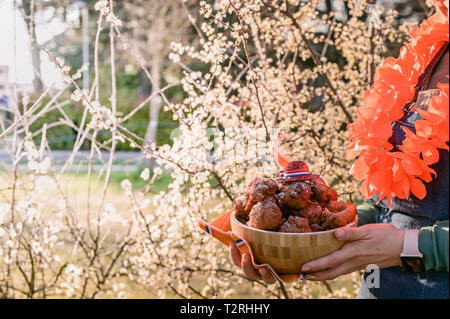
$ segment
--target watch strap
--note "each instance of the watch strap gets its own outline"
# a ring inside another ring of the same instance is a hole
[[[403,244],[403,248],[401,256],[422,257],[423,257],[419,250],[418,242],[419,234],[420,230],[416,229],[412,229],[410,230],[406,230],[404,236]]]
[[[423,258],[423,254],[421,254],[419,250],[418,245],[419,230],[406,230],[404,235],[403,246],[403,250],[400,256],[402,264],[402,268],[404,272],[424,272],[425,270],[424,262]]]

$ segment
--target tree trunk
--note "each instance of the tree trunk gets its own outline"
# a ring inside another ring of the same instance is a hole
[[[162,99],[160,95],[156,93],[160,89],[159,87],[161,60],[157,58],[153,58],[151,65],[151,74],[153,78],[158,85],[159,86],[152,86],[151,95],[155,94],[155,96],[151,99],[150,103],[149,116],[149,121],[146,132],[145,141],[145,145],[150,144],[154,142],[156,143],[158,123],[159,115],[162,104]],[[149,166],[153,166],[153,161],[151,161]]]
[[[36,10],[35,6],[34,1],[23,1],[22,5],[25,16],[24,17],[27,27],[28,33],[30,37],[30,46],[34,75],[33,85],[36,93],[42,92],[43,88],[43,85],[41,77],[41,64],[40,49],[36,41],[36,31],[34,17]]]
[[[43,83],[41,77],[42,77],[41,68],[41,64],[40,49],[37,44],[35,39],[32,45],[31,52],[32,56],[32,60],[34,71],[34,76],[33,85],[36,93],[37,92],[38,93],[43,91]]]

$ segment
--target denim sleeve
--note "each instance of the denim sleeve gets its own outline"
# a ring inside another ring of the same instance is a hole
[[[358,222],[358,226],[361,226],[367,224],[377,223],[378,221],[380,212],[378,207],[371,201],[367,201],[357,207]]]
[[[436,222],[433,226],[420,228],[419,237],[419,250],[424,256],[425,267],[427,271],[431,270],[440,271],[444,270],[449,271],[449,220]]]

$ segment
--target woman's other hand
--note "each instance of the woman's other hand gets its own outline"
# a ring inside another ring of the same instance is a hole
[[[379,268],[383,268],[401,265],[400,255],[403,248],[404,231],[401,230],[390,224],[369,224],[361,227],[356,227],[340,228],[335,231],[336,238],[340,240],[346,241],[345,245],[340,249],[324,257],[305,263],[302,267],[303,272],[308,273],[305,279],[316,280],[331,280],[345,274],[364,269],[370,264],[376,264]]]
[[[241,267],[243,271],[246,278],[250,280],[262,280],[268,284],[273,284],[277,281],[275,277],[267,270],[263,268],[259,269],[259,270],[254,267],[252,263],[251,258],[249,254],[243,254],[242,257],[239,250],[233,241],[230,245],[230,252],[232,261],[236,266]]]

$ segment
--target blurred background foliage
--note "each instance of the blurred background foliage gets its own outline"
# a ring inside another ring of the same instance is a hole
[[[195,46],[199,40],[195,29],[188,23],[182,29],[165,25],[163,29],[154,25],[153,17],[158,15],[157,8],[147,8],[145,1],[116,1],[114,12],[123,21],[133,21],[135,25],[125,23],[122,29],[133,45],[138,48],[151,73],[153,67],[152,62],[157,57],[162,61],[166,61],[171,41],[178,41]],[[126,114],[149,96],[153,89],[148,79],[133,61],[126,59],[127,54],[118,54],[116,63],[117,73],[117,98],[118,112]],[[55,55],[63,57],[68,65],[72,65],[72,70],[76,70],[82,66],[82,28],[69,28],[63,33],[55,37],[44,46]],[[420,21],[430,14],[432,9],[424,0],[385,0],[383,1],[373,1],[389,8],[394,8],[398,13],[397,22],[399,26],[406,21],[411,22]],[[76,137],[76,131],[65,125],[51,127],[46,134],[52,149],[71,150]],[[150,102],[123,124],[126,128],[144,139],[148,133],[151,103]],[[170,135],[172,130],[177,127],[177,121],[173,120],[170,112],[164,112],[162,107],[159,113],[157,131],[155,141],[157,145],[170,144]],[[109,63],[101,63],[100,76],[100,100],[103,105],[109,105],[110,87],[109,81],[110,67]],[[158,81],[161,88],[168,83],[168,79],[180,78],[183,71],[172,64],[158,65]],[[68,91],[60,99],[68,101],[62,108],[77,125],[82,120],[83,107],[69,99],[70,92]],[[50,0],[48,1],[37,1],[35,11],[42,10],[47,7],[61,8],[53,14],[64,17],[67,9],[75,1],[65,0]],[[99,43],[99,61],[109,61],[109,24],[104,22]],[[89,38],[95,38],[97,13],[93,8],[96,0],[86,0],[89,9]],[[48,113],[48,117],[37,120],[31,127],[32,131],[39,130],[44,122],[53,122],[62,116],[57,109]],[[166,90],[166,96],[175,103],[180,102],[185,96],[181,86],[175,86]],[[336,47],[328,47],[326,56],[328,60],[343,66],[346,62]],[[199,19],[199,1],[187,1],[186,7],[194,19]],[[322,97],[318,96],[305,106],[313,112],[320,109]],[[187,67],[197,71],[207,70],[207,66],[192,60],[187,62]],[[333,10],[333,0],[325,0],[320,3],[324,15]],[[392,56],[398,53],[399,45],[386,41],[385,45],[389,48],[389,52]],[[109,131],[100,131],[97,138],[101,143],[111,138]],[[127,143],[118,143],[117,150],[135,150]],[[30,13],[30,1],[21,1],[25,15]],[[297,62],[304,68],[310,68],[315,63],[311,60]],[[162,13],[168,16],[179,13],[170,8]],[[319,77],[315,82],[309,85],[322,86],[323,79]],[[179,0],[169,0],[168,7],[179,4]],[[91,147],[86,141],[81,148],[85,151]],[[314,45],[318,52],[322,51],[321,43]],[[93,74],[93,61],[90,61],[90,73]],[[162,33],[155,38],[155,30]],[[344,6],[349,5],[344,0]],[[39,142],[39,135],[35,140]],[[34,59],[40,59],[37,55]]]

